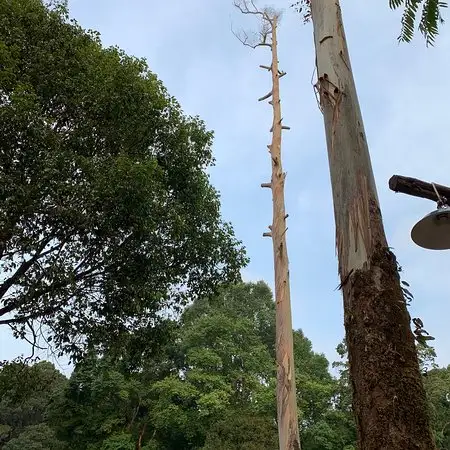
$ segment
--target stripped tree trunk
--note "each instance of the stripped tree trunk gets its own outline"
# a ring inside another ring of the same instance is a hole
[[[256,42],[251,40],[246,33],[236,35],[243,44],[255,48],[261,46],[270,47],[272,59],[270,65],[260,65],[261,68],[270,71],[272,78],[272,90],[258,100],[263,101],[268,99],[273,108],[272,139],[271,144],[267,146],[271,157],[272,174],[270,183],[262,183],[261,187],[271,189],[273,198],[273,217],[269,232],[263,233],[264,236],[272,238],[273,246],[275,281],[276,323],[277,397],[277,419],[280,450],[300,450],[296,396],[295,369],[293,351],[293,338],[290,296],[289,267],[286,240],[286,220],[288,216],[285,211],[284,187],[286,175],[282,170],[281,152],[282,130],[290,128],[282,124],[279,81],[286,73],[279,70],[277,48],[277,30],[279,14],[273,10],[268,8],[261,10],[257,8],[252,0],[236,0],[234,4],[243,14],[256,15],[261,21],[261,25]]]
[[[273,87],[272,92],[273,122],[272,129],[272,141],[269,147],[272,168],[271,185],[273,200],[273,220],[271,228],[271,233],[273,245],[275,280],[276,316],[276,349],[277,371],[277,407],[279,438],[280,449],[300,449],[296,397],[295,370],[293,352],[293,342],[288,259],[286,237],[287,227],[286,223],[287,215],[285,211],[284,185],[286,176],[282,168],[281,151],[282,129],[286,128],[282,124],[279,83],[280,76],[285,74],[278,69],[277,40],[277,17],[273,15],[271,42],[272,57],[271,70]]]
[[[365,133],[350,63],[338,0],[311,0],[318,79],[317,88],[324,118],[333,196],[339,269],[344,300],[344,316],[353,394],[353,406],[356,417],[359,449],[367,450],[384,449],[388,450],[435,449],[426,408],[426,402],[413,335],[410,328],[410,318],[402,292],[395,256],[391,253],[387,245]]]

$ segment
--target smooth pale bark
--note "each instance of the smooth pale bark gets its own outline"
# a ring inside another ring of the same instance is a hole
[[[435,449],[426,408],[426,400],[417,357],[414,338],[410,328],[410,318],[402,292],[395,257],[389,250],[384,231],[363,123],[350,63],[338,0],[311,0],[318,79],[317,88],[324,119],[333,196],[339,269],[344,300],[344,319],[353,393],[353,404],[357,425],[359,449],[407,450],[412,449],[431,450]]]
[[[285,179],[286,175],[283,171],[281,158],[282,124],[280,97],[279,80],[283,73],[279,71],[277,49],[277,17],[272,17],[271,21],[272,27],[272,61],[270,69],[272,76],[272,98],[271,103],[273,107],[272,141],[269,146],[272,168],[271,186],[273,198],[273,222],[271,228],[274,258],[276,313],[276,349],[277,371],[277,413],[280,450],[295,450],[300,449],[296,395],[295,370],[293,351],[293,342],[288,259],[286,237],[287,230],[284,193]]]

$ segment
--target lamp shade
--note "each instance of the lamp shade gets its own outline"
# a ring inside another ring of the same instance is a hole
[[[419,246],[427,249],[438,250],[450,249],[450,209],[447,205],[432,212],[419,221],[413,228],[411,232],[411,239]]]

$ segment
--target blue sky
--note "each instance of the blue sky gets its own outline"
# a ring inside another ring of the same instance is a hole
[[[231,0],[173,0],[169,2],[142,0],[70,0],[70,13],[83,27],[98,30],[105,46],[118,45],[128,53],[147,59],[150,67],[179,101],[187,114],[199,115],[215,133],[214,153],[218,163],[211,172],[212,182],[221,193],[223,217],[233,223],[237,235],[246,245],[252,262],[244,272],[245,280],[265,280],[273,287],[272,247],[270,240],[261,236],[271,222],[271,191],[260,189],[260,183],[270,179],[270,163],[266,146],[270,141],[271,109],[267,104],[256,100],[270,89],[270,76],[257,65],[269,63],[269,50],[262,48],[253,50],[240,44],[231,32],[231,28],[255,29],[257,23],[249,17],[242,17],[234,10]],[[448,185],[450,158],[448,147],[450,117],[445,106],[450,99],[447,75],[450,71],[450,25],[444,25],[435,48],[426,48],[423,39],[418,34],[412,44],[398,44],[396,39],[400,30],[400,13],[389,11],[388,0],[344,0],[342,4],[344,23],[389,243],[394,249],[415,297],[410,315],[422,318],[426,329],[436,338],[435,345],[440,365],[450,364],[450,345],[447,341],[450,300],[445,282],[450,253],[428,251],[415,246],[410,239],[410,230],[414,223],[435,207],[432,202],[390,192],[387,183],[391,175],[400,174]],[[311,82],[314,68],[314,51],[311,24],[305,26],[290,8],[291,0],[275,0],[267,4],[285,10],[279,30],[279,67],[288,73],[282,80],[281,91],[284,123],[292,128],[283,135],[283,164],[287,172],[286,201],[289,215],[288,248],[290,258],[291,292],[294,328],[301,328],[312,341],[314,350],[325,353],[330,362],[338,358],[334,350],[344,334],[341,294],[334,290],[338,284],[334,221],[322,116],[318,109]],[[16,342],[2,329],[0,359],[9,358],[29,350],[25,344]]]

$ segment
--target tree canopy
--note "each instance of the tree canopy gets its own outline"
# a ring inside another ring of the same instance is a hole
[[[88,348],[104,349],[111,342],[123,341],[133,333],[151,348],[163,319],[161,312],[182,306],[185,302],[210,293],[223,283],[239,279],[240,269],[246,262],[243,248],[229,224],[221,221],[219,195],[210,184],[206,169],[214,163],[211,147],[213,135],[199,118],[184,115],[176,99],[170,96],[157,76],[149,70],[145,61],[128,55],[118,48],[103,48],[98,33],[84,30],[73,20],[69,20],[65,7],[48,8],[39,0],[0,0],[0,225],[0,325],[9,325],[17,336],[32,339],[43,329],[60,351],[76,356]]]
[[[169,343],[158,353],[141,360],[140,366],[130,368],[123,357],[89,355],[77,364],[69,379],[58,373],[50,363],[44,362],[32,365],[17,362],[4,365],[0,370],[0,437],[5,449],[106,450],[171,450],[180,449],[193,450],[274,449],[277,445],[274,348],[274,305],[269,288],[263,282],[240,284],[222,289],[215,297],[197,299],[182,315],[174,342]],[[303,450],[355,450],[356,431],[351,404],[351,387],[349,382],[345,342],[338,345],[341,361],[334,363],[336,376],[331,375],[327,358],[312,351],[312,343],[298,329],[294,334],[294,344],[302,445]],[[441,449],[450,449],[448,424],[450,420],[450,369],[436,366],[434,349],[418,346],[436,441]]]

